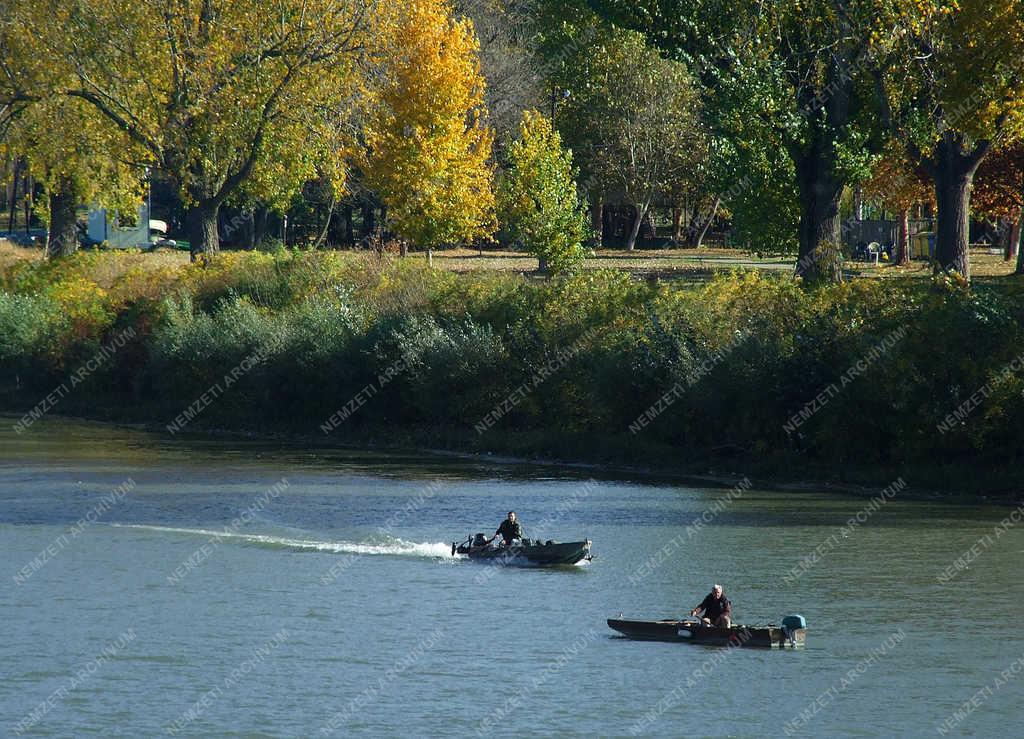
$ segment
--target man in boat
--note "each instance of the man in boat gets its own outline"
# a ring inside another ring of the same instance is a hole
[[[704,611],[701,620],[703,624],[728,629],[731,625],[731,602],[724,595],[723,587],[719,584],[715,584],[712,590],[698,606],[691,611],[691,616],[697,616],[699,612]]]
[[[504,545],[509,546],[516,539],[523,539],[523,534],[521,526],[514,511],[509,511],[506,519],[502,521],[495,533],[495,535],[490,538],[487,543],[491,543],[498,535],[502,536]]]

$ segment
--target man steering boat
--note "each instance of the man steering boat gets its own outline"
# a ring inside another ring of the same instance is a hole
[[[732,606],[730,600],[725,597],[723,587],[719,584],[715,584],[710,592],[698,606],[691,611],[690,616],[697,616],[699,612],[703,612],[701,622],[706,625],[724,628],[729,628],[731,624]]]

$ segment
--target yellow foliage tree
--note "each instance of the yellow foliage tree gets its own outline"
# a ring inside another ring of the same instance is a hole
[[[17,58],[5,57],[5,67],[39,59],[38,70],[3,99],[3,82],[0,86],[0,125],[9,102],[70,98],[83,102],[145,152],[145,163],[160,169],[177,188],[187,208],[186,223],[193,254],[219,250],[217,218],[220,205],[244,192],[277,200],[321,169],[335,184],[343,179],[332,162],[330,121],[348,99],[359,62],[369,41],[365,35],[378,3],[361,0],[251,0],[169,0],[156,4],[125,0],[38,0],[14,3],[6,18],[21,40]]]
[[[445,0],[416,0],[402,10],[394,31],[381,51],[386,59],[366,132],[366,150],[362,165],[366,181],[387,206],[391,227],[404,239],[425,249],[489,237],[496,228],[493,174],[490,162],[493,134],[487,123],[483,78],[479,68],[477,38],[471,21],[454,19]]]

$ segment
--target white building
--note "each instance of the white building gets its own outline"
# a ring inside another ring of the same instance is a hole
[[[91,207],[88,214],[87,235],[94,242],[106,242],[110,248],[147,248],[166,234],[167,223],[149,218],[150,213],[147,203],[143,202],[139,207],[135,225],[127,226],[119,225],[118,214],[98,207]]]

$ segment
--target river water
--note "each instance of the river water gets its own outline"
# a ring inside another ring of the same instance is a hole
[[[184,439],[58,419],[40,421],[20,435],[0,421],[0,736],[227,736],[231,737],[569,735],[632,736],[1017,736],[1024,711],[1024,640],[1016,621],[1023,601],[1024,527],[1011,506],[979,506],[833,494],[696,488],[665,481],[591,477],[584,471],[419,455],[319,449],[236,439]],[[769,623],[798,612],[809,622],[807,648],[784,652],[629,641],[606,627],[608,616],[669,617],[689,611],[716,582],[723,582],[740,623]],[[549,570],[483,565],[451,557],[450,542],[480,530],[491,534],[508,509],[516,509],[527,535],[565,541],[590,537],[596,558],[584,566]]]

